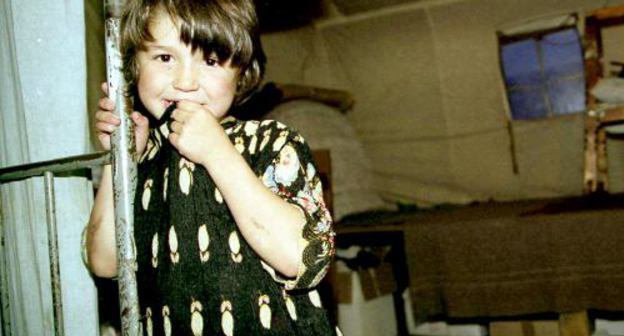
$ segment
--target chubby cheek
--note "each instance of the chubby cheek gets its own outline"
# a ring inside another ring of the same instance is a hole
[[[148,67],[144,67],[139,69],[137,81],[137,89],[139,98],[150,114],[151,114],[157,118],[159,118],[162,113],[164,108],[160,99],[160,97],[166,85],[166,81],[163,76],[153,71],[149,71]]]
[[[150,71],[149,66],[145,66],[140,68],[138,72],[137,85],[139,92],[147,95],[156,93],[157,91],[161,90],[160,86],[163,86],[165,81],[164,76],[156,71]]]
[[[139,87],[138,90],[138,97],[148,113],[157,119],[160,119],[165,110],[165,107],[163,103],[160,99],[155,99],[153,94],[147,92]]]
[[[208,89],[209,100],[208,104],[214,115],[218,118],[224,117],[233,103],[236,92],[236,80],[230,78],[226,80],[218,80],[214,79],[209,85],[212,88]]]
[[[215,118],[220,119],[224,118],[227,114],[232,106],[233,102],[233,97],[228,96],[226,97],[224,96],[217,100],[212,100],[208,105],[209,109]]]

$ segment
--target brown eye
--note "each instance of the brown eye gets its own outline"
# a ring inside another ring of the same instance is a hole
[[[167,63],[171,61],[171,55],[167,54],[156,55],[156,59],[162,62]]]
[[[208,66],[214,66],[218,64],[218,61],[216,59],[212,58],[207,58],[206,61],[205,61]]]

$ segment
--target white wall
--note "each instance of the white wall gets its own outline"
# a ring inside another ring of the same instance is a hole
[[[512,166],[511,138],[507,126],[508,110],[500,68],[496,31],[510,26],[525,24],[527,20],[551,14],[584,13],[602,5],[591,0],[542,1],[534,0],[523,1],[467,0],[463,1],[422,1],[346,17],[336,17],[306,29],[268,35],[263,40],[269,61],[268,80],[320,85],[351,90],[356,97],[356,106],[348,115],[359,134],[373,162],[377,188],[387,199],[412,201],[421,204],[519,199],[577,195],[583,191],[583,115],[528,122],[513,122],[512,129],[519,174],[514,174]],[[621,5],[624,1],[611,1],[609,5]]]

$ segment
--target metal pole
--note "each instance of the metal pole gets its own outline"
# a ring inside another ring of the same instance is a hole
[[[48,233],[49,251],[52,295],[54,310],[54,327],[56,336],[64,336],[63,312],[62,303],[61,280],[60,275],[58,242],[56,222],[55,196],[54,193],[54,174],[48,171],[44,173],[44,188],[46,204],[46,217]]]
[[[51,160],[0,168],[0,184],[7,182],[17,181],[37,176],[42,176],[47,172],[52,172],[56,174],[62,173],[75,172],[111,163],[110,152],[99,152],[74,156]],[[79,175],[70,175],[74,177]]]
[[[134,194],[136,187],[136,161],[133,124],[129,116],[132,107],[126,94],[126,85],[122,72],[122,62],[120,46],[120,16],[123,5],[123,0],[104,0],[104,7],[106,16],[105,29],[107,73],[109,96],[116,104],[116,113],[120,118],[121,124],[113,134],[111,140],[115,221],[117,249],[118,278],[122,334],[135,336],[141,333],[139,321],[140,314],[139,310],[136,277],[136,248],[134,240],[134,221],[133,212]]]
[[[7,261],[5,253],[5,244],[4,227],[2,211],[2,201],[0,197],[0,319],[1,325],[0,332],[0,336],[12,336],[11,325],[9,299],[8,278],[7,271],[8,273]]]

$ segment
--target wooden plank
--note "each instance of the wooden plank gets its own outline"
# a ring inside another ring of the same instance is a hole
[[[604,115],[601,119],[600,121],[602,126],[616,124],[624,123],[624,106],[620,107],[616,107],[606,110],[605,114]]]
[[[608,172],[607,149],[607,134],[605,128],[598,128],[596,136],[596,149],[597,159],[596,163],[597,179],[597,187],[596,191],[600,192],[608,190]]]
[[[585,131],[584,166],[584,193],[589,194],[597,190],[597,176],[598,174],[597,169],[596,132],[599,124],[598,117],[586,115],[585,120]]]
[[[599,20],[603,20],[624,17],[624,6],[616,6],[614,7],[602,8],[594,11],[591,15],[592,16]]]
[[[586,311],[578,311],[580,312],[562,313],[560,315],[559,321],[560,331],[560,336],[590,336],[590,331],[588,317]]]

